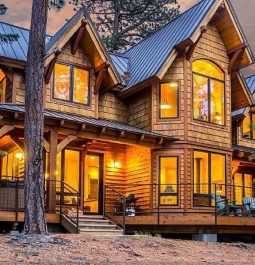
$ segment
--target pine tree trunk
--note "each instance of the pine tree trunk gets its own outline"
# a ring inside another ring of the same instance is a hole
[[[43,144],[44,122],[43,94],[44,88],[44,70],[43,57],[45,50],[45,42],[48,8],[48,0],[33,0],[31,26],[28,53],[28,61],[26,71],[25,104],[25,155],[26,159],[25,174],[25,214],[24,233],[29,234],[47,234],[47,226],[45,216],[44,193],[43,159]]]

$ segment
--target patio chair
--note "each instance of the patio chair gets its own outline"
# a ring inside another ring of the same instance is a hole
[[[255,210],[255,198],[245,197],[243,199],[243,204],[246,209],[248,213],[248,216],[254,216]]]
[[[218,209],[217,215],[229,215],[229,209],[228,200],[226,199],[222,199],[220,195],[211,194],[211,198],[215,201],[216,205],[219,210]]]

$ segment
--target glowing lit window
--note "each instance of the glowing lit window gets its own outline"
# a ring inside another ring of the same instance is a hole
[[[242,126],[242,134],[244,138],[251,139],[255,139],[255,114],[253,113],[249,113],[245,118],[243,121]]]
[[[84,104],[89,106],[89,71],[84,69],[78,68],[70,65],[60,64],[56,64],[55,68],[54,85],[54,98],[72,102]]]
[[[224,106],[225,102],[224,79],[224,74],[220,68],[216,65],[209,61],[205,60],[198,60],[192,63],[193,79],[193,114],[195,119],[212,123],[221,125],[225,125],[225,117]]]
[[[224,197],[225,195],[226,163],[226,159],[225,155],[218,154],[200,151],[194,151],[193,171],[194,187],[194,205],[208,206],[212,204],[210,194],[216,194]]]
[[[178,83],[176,82],[171,82],[167,83],[162,83],[160,86],[160,118],[173,118],[178,116]]]
[[[159,174],[160,178],[160,204],[163,205],[175,205],[179,202],[177,201],[178,191],[178,187],[177,183],[178,173],[178,158],[176,157],[160,157],[160,163],[159,161],[160,167],[159,171],[160,170]]]
[[[255,178],[251,175],[250,174],[236,173],[234,176],[234,199],[237,205],[242,205],[242,199],[245,197],[250,198],[254,198],[254,182]]]

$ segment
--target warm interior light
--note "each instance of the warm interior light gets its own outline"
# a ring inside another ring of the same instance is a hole
[[[114,161],[113,165],[115,168],[119,168],[120,167],[120,163],[116,161]]]
[[[169,86],[175,88],[179,87],[178,86],[178,84],[176,83],[169,83]]]
[[[171,108],[171,107],[168,103],[167,101],[164,101],[162,105],[161,103],[161,107],[160,105],[161,109],[167,110]]]
[[[16,158],[18,159],[22,159],[24,156],[24,154],[20,152],[18,153],[16,153]]]

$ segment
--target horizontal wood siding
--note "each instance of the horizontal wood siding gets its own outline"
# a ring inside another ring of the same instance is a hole
[[[127,148],[126,176],[126,183],[127,187],[126,192],[128,194],[134,194],[137,199],[138,197],[137,206],[140,208],[137,210],[149,210],[150,206],[151,186],[150,187],[151,181],[151,154],[150,149],[141,147],[132,146]]]
[[[118,121],[123,123],[127,123],[127,105],[122,101],[118,98],[114,92],[101,92],[99,96],[99,118],[113,120]]]

